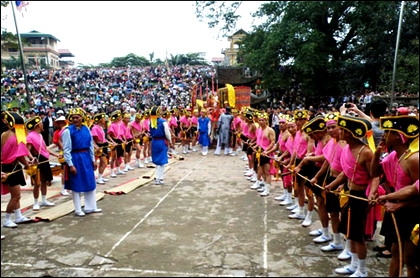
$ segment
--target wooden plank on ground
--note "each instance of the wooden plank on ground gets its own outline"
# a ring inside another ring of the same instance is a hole
[[[53,207],[49,207],[49,208],[44,210],[42,209],[36,214],[33,217],[38,220],[47,221],[52,221],[64,216],[74,211],[74,205],[72,200],[68,201],[60,204]],[[105,193],[101,192],[97,192],[96,195],[96,200],[98,201],[104,198],[105,194]],[[82,198],[82,207],[84,204],[84,198]]]
[[[109,194],[114,195],[126,194],[139,187],[153,180],[155,172],[155,169],[151,170],[150,170],[142,175],[141,177],[131,180],[116,187],[106,190],[105,189],[105,193]]]
[[[32,193],[30,194],[21,194],[20,205],[21,209],[24,209],[28,207],[32,207],[34,200],[33,194]],[[46,198],[48,199],[59,194],[60,194],[60,192],[61,188],[55,187],[48,187],[47,192]],[[6,203],[1,203],[1,212],[5,212],[7,207],[8,202],[4,202]],[[40,201],[42,200],[40,199],[39,199]]]

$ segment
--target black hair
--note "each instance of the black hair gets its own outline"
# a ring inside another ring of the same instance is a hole
[[[385,100],[381,99],[375,99],[377,100],[373,100],[367,108],[374,118],[379,118],[383,116],[385,116],[387,110],[388,104]]]

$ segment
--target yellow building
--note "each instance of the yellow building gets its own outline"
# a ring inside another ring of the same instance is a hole
[[[226,55],[225,56],[225,65],[230,66],[235,66],[241,63],[243,61],[239,61],[238,57],[238,53],[241,45],[242,43],[242,39],[249,34],[242,29],[240,29],[232,35],[228,37],[228,41],[230,42],[230,47],[226,49],[222,50],[222,54]]]

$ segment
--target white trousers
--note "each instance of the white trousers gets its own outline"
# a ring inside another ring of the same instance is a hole
[[[84,196],[84,209],[87,210],[95,210],[97,209],[96,192],[96,188],[95,190],[81,193],[82,192],[76,192],[72,191],[73,202],[74,204],[75,212],[81,212],[82,210],[82,204],[81,199],[82,193]]]
[[[159,180],[163,180],[164,178],[165,165],[156,165],[156,179]]]

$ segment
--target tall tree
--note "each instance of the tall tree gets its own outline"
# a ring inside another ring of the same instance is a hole
[[[394,58],[400,6],[400,2],[390,1],[271,1],[262,4],[254,16],[266,19],[243,40],[240,51],[246,65],[257,70],[263,75],[264,85],[270,88],[287,87],[302,87],[304,92],[314,95],[339,95],[362,89],[364,83],[368,81],[372,90],[385,90],[390,88],[390,80]],[[398,65],[399,78],[410,78],[398,84],[410,84],[410,90],[418,91],[418,77],[418,69],[419,2],[408,1],[404,12],[399,54],[399,61],[409,60],[409,64],[400,62]],[[207,21],[210,28],[218,26],[222,31],[231,32],[237,17],[232,16],[240,2],[225,2],[223,6],[221,1],[196,1],[196,16]],[[406,90],[407,86],[398,89]]]

